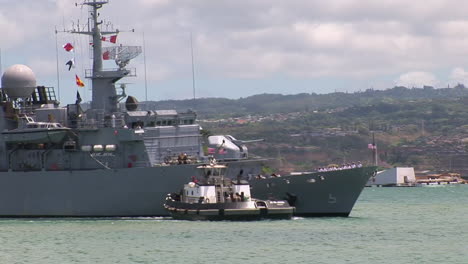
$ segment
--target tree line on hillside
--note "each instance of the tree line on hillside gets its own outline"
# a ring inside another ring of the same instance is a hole
[[[381,107],[395,107],[391,103],[406,101],[414,101],[438,99],[451,99],[463,97],[468,97],[468,89],[462,85],[458,85],[452,88],[442,88],[436,89],[432,87],[426,86],[422,88],[406,88],[400,86],[385,90],[378,90],[368,89],[362,92],[347,93],[339,92],[326,94],[304,93],[292,95],[270,94],[261,94],[237,99],[215,98],[203,98],[183,100],[174,100],[154,101],[144,102],[141,107],[150,110],[175,109],[181,111],[189,109],[194,109],[198,114],[200,118],[217,118],[243,116],[249,114],[264,114],[319,111],[344,107],[372,105],[382,103]]]
[[[293,118],[285,120],[277,120],[271,119],[254,122],[225,124],[221,122],[215,123],[202,123],[203,127],[209,130],[214,134],[229,134],[242,139],[253,139],[264,138],[265,142],[252,145],[250,149],[253,153],[264,156],[276,157],[280,154],[297,168],[314,167],[329,163],[341,163],[347,160],[371,160],[367,144],[371,142],[371,134],[375,132],[379,149],[379,156],[383,163],[389,166],[399,165],[420,167],[426,169],[453,167],[453,161],[445,162],[444,156],[456,157],[462,155],[467,155],[468,147],[461,143],[468,133],[468,97],[459,97],[449,98],[445,96],[438,99],[409,99],[377,101],[373,104],[365,104],[352,106],[334,111],[318,111],[306,112]]]

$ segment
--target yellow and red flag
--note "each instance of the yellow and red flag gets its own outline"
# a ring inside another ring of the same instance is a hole
[[[75,75],[76,80],[76,84],[80,87],[84,87],[85,85],[82,80],[77,76],[79,75]]]

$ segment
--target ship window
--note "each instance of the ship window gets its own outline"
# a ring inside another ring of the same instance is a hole
[[[191,118],[189,121],[189,124],[193,124],[194,122],[193,118],[192,120]]]
[[[166,120],[163,120],[162,122],[162,126],[166,126],[167,123]]]
[[[158,126],[162,125],[161,124],[161,121],[157,121],[156,124]]]
[[[106,145],[105,148],[106,151],[115,151],[116,149],[116,145],[112,145],[114,144],[110,145]]]
[[[81,150],[84,151],[91,151],[92,147],[93,146],[87,145],[83,145],[82,147],[81,145]]]
[[[76,142],[72,141],[66,141],[63,146],[65,150],[75,150],[76,148]]]
[[[103,150],[103,145],[94,145],[93,148],[93,150],[99,152]]]
[[[135,122],[131,122],[133,123],[131,125],[133,129],[142,129],[140,128],[144,127],[144,122],[139,120]]]
[[[168,120],[168,124],[170,127],[173,123],[173,121],[172,120]]]

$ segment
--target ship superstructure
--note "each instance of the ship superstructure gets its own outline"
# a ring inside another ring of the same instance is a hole
[[[135,69],[127,69],[128,63],[141,52],[141,47],[129,46],[102,47],[102,37],[119,31],[101,31],[100,9],[110,1],[87,0],[82,4],[90,8],[89,28],[85,31],[78,27],[68,32],[75,34],[82,34],[90,36],[93,55],[93,68],[86,71],[86,77],[92,80],[92,98],[90,110],[83,111],[79,101],[61,108],[52,87],[37,86],[34,72],[25,65],[15,65],[8,68],[2,78],[1,102],[0,177],[2,190],[0,194],[0,215],[17,216],[69,216],[140,215],[157,215],[162,209],[163,196],[167,193],[165,186],[174,181],[178,184],[190,178],[193,164],[203,160],[201,142],[200,127],[196,122],[196,113],[192,111],[178,112],[174,110],[139,111],[136,98],[116,91],[116,82],[125,77],[136,76]],[[117,68],[103,69],[103,54],[116,62]],[[182,153],[185,158],[180,166],[173,166]],[[120,109],[120,101],[127,97],[124,110]],[[140,195],[132,197],[132,192]],[[114,206],[118,201],[121,206]]]
[[[108,57],[114,59],[118,67],[111,69],[103,69],[102,36],[118,33],[120,31],[100,31],[99,9],[109,1],[88,0],[82,4],[90,6],[90,30],[72,29],[70,33],[89,35],[92,40],[93,68],[86,71],[86,77],[92,80],[92,95],[91,108],[83,113],[79,102],[60,108],[51,88],[36,87],[34,73],[24,65],[17,65],[8,69],[2,78],[4,115],[9,118],[7,124],[0,125],[1,131],[8,130],[3,135],[7,143],[5,151],[2,152],[10,161],[0,165],[0,169],[9,170],[44,170],[115,169],[133,167],[145,167],[161,164],[170,157],[183,153],[191,157],[198,157],[201,149],[200,126],[195,123],[196,113],[191,111],[180,113],[173,110],[165,111],[139,111],[134,97],[128,96],[125,112],[119,109],[119,101],[126,97],[125,90],[117,95],[115,83],[125,77],[136,76],[135,69],[126,69],[127,64],[141,52],[141,47],[123,46],[109,47],[105,48]],[[28,139],[38,132],[21,126],[22,116],[38,122],[56,122],[62,126],[73,130],[62,131],[63,137],[59,140],[50,141],[46,136],[43,142]],[[22,133],[24,142],[19,144],[18,139]],[[30,155],[33,149],[38,155]],[[23,162],[10,162],[15,160]]]
[[[349,214],[363,186],[372,173],[371,169],[350,170],[346,176],[347,189],[339,187],[339,176],[331,172],[326,175],[308,174],[293,178],[256,180],[255,176],[261,173],[261,161],[249,158],[246,143],[229,136],[217,136],[207,139],[208,146],[202,147],[201,127],[196,122],[196,113],[192,111],[180,112],[173,110],[140,111],[136,98],[126,95],[125,90],[117,94],[116,83],[124,77],[136,76],[136,70],[127,67],[131,59],[141,52],[141,47],[119,45],[112,47],[102,47],[103,36],[120,32],[101,30],[100,9],[110,1],[87,0],[82,4],[90,7],[89,30],[73,29],[69,33],[90,35],[93,54],[93,68],[84,73],[92,81],[92,99],[90,109],[83,111],[80,101],[61,107],[52,88],[38,85],[33,71],[25,65],[12,65],[3,74],[0,98],[0,216],[28,217],[47,216],[147,216],[168,215],[163,206],[167,193],[177,189],[196,175],[196,168],[207,159],[205,153],[227,163],[227,176],[236,180],[253,178],[252,191],[253,195],[266,199],[273,196],[278,200],[285,199],[296,202],[297,213],[317,213],[322,215]],[[103,69],[103,56],[115,60],[117,68]],[[124,110],[119,102],[126,98]],[[317,177],[329,180],[316,181]],[[330,204],[330,197],[334,197],[334,202]]]

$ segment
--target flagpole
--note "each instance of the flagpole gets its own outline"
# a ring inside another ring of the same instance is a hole
[[[58,51],[58,41],[57,37],[58,33],[57,28],[55,28],[55,34],[56,54],[56,69],[57,81],[58,97],[59,101],[61,101],[60,86],[60,81],[59,68]]]
[[[148,105],[148,101],[147,84],[147,75],[146,58],[146,50],[145,39],[145,35],[143,31],[143,50],[144,68],[144,73],[145,91],[145,97],[146,105]]]
[[[190,36],[191,52],[192,71],[192,79],[193,97],[193,104],[194,110],[196,106],[196,102],[195,85],[195,78],[194,61],[193,44],[193,39],[192,32],[190,32]]]
[[[2,61],[1,48],[0,49],[0,75],[3,76],[2,73],[3,75],[2,69],[3,71],[2,65]]]
[[[373,149],[372,147],[373,159],[373,164],[374,166],[378,166],[377,153],[377,147],[375,141],[375,133],[373,130],[372,135],[373,139],[372,143]]]

